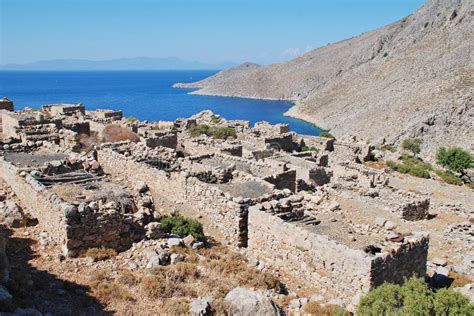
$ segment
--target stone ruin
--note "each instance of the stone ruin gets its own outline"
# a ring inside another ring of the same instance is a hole
[[[388,170],[368,168],[362,162],[372,159],[372,147],[356,143],[346,143],[319,137],[303,137],[292,132],[283,124],[273,125],[263,122],[251,127],[246,121],[228,121],[207,110],[188,119],[179,119],[174,122],[151,122],[129,121],[117,114],[102,111],[88,112],[80,105],[48,105],[41,111],[3,112],[3,141],[0,153],[0,169],[4,178],[64,251],[64,255],[75,256],[91,247],[110,247],[122,252],[135,241],[155,236],[155,223],[161,215],[155,208],[154,201],[164,201],[185,215],[199,218],[216,239],[243,252],[249,257],[265,263],[269,270],[286,274],[301,285],[320,289],[328,298],[344,297],[346,303],[384,282],[401,282],[404,277],[425,274],[429,238],[422,233],[403,234],[372,223],[364,208],[351,208],[343,204],[345,197],[357,197],[361,203],[370,203],[391,209],[389,215],[405,221],[423,220],[428,217],[429,199],[414,193],[389,188]],[[80,135],[90,136],[101,131],[110,121],[137,134],[139,142],[127,140],[111,143],[96,142],[86,147],[82,144]],[[188,130],[199,123],[234,129],[236,135],[220,140],[204,134],[193,138]],[[121,178],[127,185],[116,183]]]

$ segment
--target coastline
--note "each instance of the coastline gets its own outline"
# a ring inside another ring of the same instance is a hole
[[[291,103],[291,107],[285,112],[281,114],[284,116],[289,117],[303,121],[310,124],[319,129],[323,131],[330,131],[322,124],[317,124],[314,119],[314,118],[309,115],[303,113],[299,110],[299,106],[298,104],[299,100],[295,99],[273,98],[258,97],[254,96],[234,95],[228,95],[215,93],[211,93],[204,91],[204,89],[195,85],[178,83],[173,85],[173,88],[184,88],[191,89],[193,88],[197,90],[188,93],[193,95],[210,96],[221,97],[234,98],[251,99],[258,100],[281,101]]]

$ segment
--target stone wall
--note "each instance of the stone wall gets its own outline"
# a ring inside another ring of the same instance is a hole
[[[247,237],[246,229],[248,201],[235,199],[231,196],[223,192],[215,185],[204,183],[187,172],[165,172],[128,158],[107,147],[99,151],[98,155],[99,161],[105,172],[126,178],[130,181],[144,181],[149,187],[153,195],[175,204],[179,204],[195,217],[204,217],[211,227],[219,231],[223,241],[235,246],[245,246]]]
[[[426,261],[428,246],[428,238],[424,236],[408,240],[390,253],[385,252],[374,254],[367,253],[360,249],[354,249],[335,241],[324,235],[320,235],[301,225],[285,221],[278,217],[260,210],[255,205],[249,208],[248,226],[248,243],[247,254],[252,257],[264,262],[270,270],[282,272],[292,277],[297,283],[310,288],[316,289],[327,298],[343,298],[346,304],[355,303],[351,300],[359,294],[365,293],[385,280],[392,282],[397,282],[413,274],[422,275],[426,268]]]
[[[274,174],[268,177],[264,177],[263,180],[268,182],[274,185],[276,189],[288,189],[292,191],[293,192],[295,192],[296,188],[296,170],[290,170],[275,174]]]
[[[84,207],[79,207],[66,203],[56,194],[29,175],[23,177],[19,175],[19,170],[14,166],[0,158],[0,169],[2,177],[12,188],[19,198],[30,211],[31,215],[38,219],[39,224],[46,230],[54,241],[63,248],[63,253],[68,256],[76,256],[83,250],[94,247],[109,247],[122,251],[131,245],[131,236],[128,232],[130,227],[120,212],[106,212],[94,211]]]
[[[406,236],[407,242],[402,244],[398,250],[384,257],[378,257],[371,262],[371,287],[374,288],[384,283],[384,282],[401,284],[406,276],[415,275],[421,277],[426,276],[426,265],[427,261],[429,238],[423,235],[419,236]]]

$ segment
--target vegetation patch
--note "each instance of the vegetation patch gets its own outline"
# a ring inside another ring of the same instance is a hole
[[[211,127],[207,125],[203,124],[201,124],[193,127],[188,130],[189,135],[192,137],[197,137],[201,135],[206,135],[212,137],[216,139],[226,139],[230,137],[235,137],[236,135],[235,129],[231,127],[227,127],[223,126],[219,127]]]
[[[92,276],[90,285],[92,291],[96,297],[103,301],[107,302],[118,299],[125,301],[135,301],[134,297],[129,290],[117,282],[113,280],[108,278],[105,272],[101,271]]]
[[[465,175],[466,169],[473,168],[474,166],[474,157],[470,153],[466,151],[461,148],[452,148],[446,149],[445,147],[441,147],[437,154],[437,161],[439,165],[446,167],[450,171],[454,173],[458,173],[462,176]]]
[[[322,305],[318,302],[313,301],[306,304],[303,309],[305,313],[310,315],[327,316],[339,316],[350,315],[349,313],[345,311],[342,307],[335,305]]]
[[[378,148],[378,149],[382,151],[388,151],[394,153],[396,152],[396,147],[395,147],[392,145],[383,145]]]
[[[135,122],[139,120],[135,117],[129,117],[125,120],[128,122]]]
[[[109,259],[115,257],[117,254],[116,250],[110,248],[106,248],[102,247],[103,248],[90,248],[81,254],[82,257],[88,257],[92,258],[95,262]]]
[[[422,140],[414,138],[415,139],[409,138],[408,139],[404,139],[402,143],[402,148],[410,152],[415,156],[420,153],[421,149]]]
[[[213,115],[211,119],[211,122],[214,124],[219,124],[221,122],[221,118],[215,115]]]
[[[161,225],[161,230],[166,233],[174,234],[178,235],[183,238],[191,234],[196,240],[200,241],[204,241],[205,238],[202,224],[195,220],[186,218],[178,215],[176,216],[166,216],[162,217],[160,221]]]
[[[333,135],[328,132],[321,132],[319,136],[325,138],[335,138]]]
[[[470,304],[469,299],[461,294],[456,292],[451,289],[441,289],[435,292],[431,290],[425,282],[421,279],[413,277],[405,281],[404,285],[385,284],[371,291],[362,298],[357,309],[357,315],[474,315],[474,305]]]
[[[303,146],[301,150],[303,152],[317,152],[315,153],[319,152],[319,149],[313,146]]]
[[[433,169],[432,165],[428,163],[423,162],[423,160],[419,158],[414,157],[410,157],[410,156],[406,154],[402,154],[400,159],[401,163],[390,160],[387,161],[386,164],[388,167],[398,172],[422,178],[430,178],[430,173]]]
[[[458,185],[463,185],[463,181],[457,176],[451,172],[450,171],[446,171],[440,170],[439,169],[434,172],[442,179],[442,181],[449,184]]]

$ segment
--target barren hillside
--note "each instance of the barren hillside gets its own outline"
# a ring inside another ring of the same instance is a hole
[[[312,122],[321,127],[328,129],[337,136],[353,134],[374,142],[384,138],[391,143],[397,143],[405,137],[422,137],[424,141],[423,148],[425,155],[431,153],[441,145],[457,145],[473,150],[474,130],[474,70],[473,46],[474,42],[474,0],[429,0],[426,4],[415,13],[402,20],[372,32],[314,50],[289,62],[262,67],[252,64],[247,64],[221,72],[214,76],[193,84],[176,86],[196,87],[201,89],[193,93],[200,94],[295,100],[296,104],[287,114]]]

